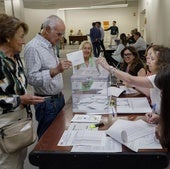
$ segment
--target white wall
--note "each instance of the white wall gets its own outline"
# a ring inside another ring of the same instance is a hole
[[[137,4],[136,7],[120,8],[109,9],[85,10],[73,10],[65,11],[65,13],[64,14],[59,11],[55,9],[48,10],[30,9],[24,9],[25,22],[29,25],[29,32],[27,36],[26,37],[26,41],[28,41],[33,37],[34,37],[37,32],[39,32],[40,26],[43,20],[44,19],[48,16],[52,14],[57,14],[65,21],[66,27],[66,37],[68,40],[68,37],[70,29],[73,29],[76,33],[80,28],[84,34],[88,34],[91,27],[92,22],[95,21],[109,21],[112,25],[112,21],[115,20],[117,21],[117,25],[120,29],[120,33],[125,32],[125,33],[129,33],[132,29],[137,27]],[[104,33],[106,33],[106,41],[109,41],[109,37],[110,31]],[[133,16],[135,12],[136,16]]]
[[[77,33],[78,29],[81,29],[84,35],[85,34],[89,34],[90,30],[90,29],[92,26],[92,22],[97,21],[101,21],[101,23],[104,21],[109,21],[110,25],[112,25],[112,21],[115,20],[117,21],[117,25],[119,28],[119,32],[122,33],[122,32],[126,33],[130,33],[131,30],[137,27],[137,12],[137,7],[129,7],[127,8],[114,8],[110,9],[86,10],[74,10],[66,11],[66,23],[67,27],[66,34],[69,35],[70,28],[71,29],[73,29],[75,34]],[[105,32],[105,41],[109,41],[110,31],[106,31],[108,32]],[[134,12],[136,15],[136,16],[134,16]]]
[[[33,38],[40,30],[41,25],[45,18],[50,15],[54,14],[57,15],[57,10],[55,9],[48,10],[30,9],[26,9],[25,7],[24,11],[24,15],[25,21],[29,26],[29,30],[28,34],[25,39],[26,39],[26,43],[27,42]]]
[[[145,9],[146,11],[146,21],[147,21],[145,26],[146,28],[146,40],[151,43],[163,45],[170,47],[170,18],[169,20],[170,12],[169,8],[170,6],[170,1],[168,0],[139,0],[139,13]]]
[[[4,13],[5,12],[5,8],[4,3],[3,1],[0,1],[0,13]]]
[[[127,8],[111,9],[86,10],[67,11],[65,12],[57,11],[56,9],[46,10],[24,9],[24,19],[26,23],[28,23],[30,29],[28,34],[26,37],[26,42],[33,38],[40,28],[41,22],[42,24],[43,19],[52,14],[57,14],[65,21],[66,27],[66,35],[68,35],[70,29],[74,29],[76,33],[77,29],[81,29],[84,34],[88,34],[90,28],[93,21],[101,21],[107,20],[111,22],[112,20],[116,20],[120,30],[120,34],[122,32],[129,33],[131,29],[136,27],[140,30],[144,30],[144,37],[148,43],[161,44],[170,47],[170,18],[169,20],[170,12],[169,8],[170,6],[170,0],[138,0],[138,7],[132,6]],[[141,28],[141,22],[143,22],[141,16],[141,12],[146,11],[142,14],[146,21]],[[110,32],[106,32],[106,37],[105,41],[108,41]],[[4,7],[2,4],[0,7],[0,12],[5,12]],[[136,16],[133,15],[136,14]]]

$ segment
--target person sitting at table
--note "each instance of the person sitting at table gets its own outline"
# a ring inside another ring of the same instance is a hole
[[[125,82],[129,85],[134,87],[138,90],[139,90],[148,97],[150,97],[151,101],[151,105],[153,109],[153,112],[151,113],[147,113],[146,115],[146,119],[148,123],[157,123],[158,121],[157,114],[161,113],[160,112],[160,91],[155,85],[154,80],[157,73],[167,65],[170,64],[170,48],[159,45],[153,45],[150,50],[151,50],[150,57],[151,57],[148,63],[150,71],[151,71],[152,75],[148,76],[135,76],[131,75],[128,73],[117,69],[112,67],[109,65],[104,57],[99,57],[96,61],[97,64],[99,64],[110,72],[114,74],[115,77]]]
[[[77,33],[77,36],[82,36],[83,34],[80,29],[79,29]]]
[[[143,63],[140,59],[137,51],[134,47],[130,46],[128,46],[124,48],[121,52],[121,57],[123,58],[123,62],[120,67],[121,70],[135,76],[146,76],[146,72],[145,67]]]
[[[139,32],[135,32],[133,35],[134,38],[136,42],[133,44],[131,44],[131,46],[135,47],[137,51],[145,51],[147,47],[147,44],[143,37],[141,37],[141,33]]]
[[[137,41],[134,39],[134,33],[136,33],[138,31],[136,27],[135,29],[131,30],[131,35],[127,36],[127,43],[129,44],[133,44]]]
[[[169,89],[170,81],[170,65],[168,65],[158,72],[155,78],[155,84],[161,91],[161,99],[160,112],[160,116],[157,116],[158,121],[158,125],[156,129],[156,135],[160,142],[163,148],[167,149],[168,153],[170,150],[170,115],[169,111],[170,99],[170,87]]]
[[[105,52],[105,57],[107,61],[111,66],[119,68],[121,63],[123,63],[123,58],[121,56],[121,51],[125,48],[127,44],[126,35],[127,34],[123,33],[121,34],[120,35],[120,43],[117,47],[117,48],[111,55],[111,56]]]
[[[80,65],[76,66],[74,66],[73,70],[74,68],[74,72],[75,71],[83,67],[86,68],[91,67],[95,67],[96,63],[95,65],[95,57],[93,55],[93,48],[91,42],[87,41],[84,41],[80,44],[79,49],[80,50],[82,50],[84,59],[84,63]]]

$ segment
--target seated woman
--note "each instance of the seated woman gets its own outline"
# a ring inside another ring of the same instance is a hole
[[[95,65],[95,58],[93,56],[93,50],[91,42],[87,41],[83,41],[80,45],[79,50],[82,50],[83,52],[84,59],[84,63],[80,65],[74,67],[74,69],[75,71],[83,67],[87,68],[90,67],[95,67],[96,63]]]
[[[127,45],[127,41],[126,38],[127,40],[125,33],[121,33],[123,34],[120,34],[120,43],[117,48],[111,56],[109,55],[105,55],[107,61],[111,66],[119,68],[120,64],[123,63],[123,60],[121,56],[121,52],[125,47]]]
[[[125,47],[121,52],[121,55],[123,59],[123,63],[121,64],[120,69],[121,70],[130,74],[134,76],[146,76],[146,72],[145,67],[143,63],[140,59],[137,51],[134,47],[130,46]]]
[[[162,146],[164,148],[169,152],[170,150],[170,115],[169,110],[170,110],[169,106],[170,102],[170,87],[169,89],[170,81],[170,65],[169,65],[165,67],[160,71],[158,72],[155,78],[155,84],[161,91],[161,97],[160,114],[158,126],[156,132],[157,138],[159,139]]]

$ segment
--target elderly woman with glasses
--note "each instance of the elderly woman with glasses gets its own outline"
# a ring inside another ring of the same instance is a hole
[[[145,67],[143,63],[139,57],[137,50],[133,47],[132,46],[128,46],[124,48],[121,52],[121,57],[123,58],[123,62],[120,67],[120,71],[121,70],[130,74],[134,76],[146,76],[146,72]]]

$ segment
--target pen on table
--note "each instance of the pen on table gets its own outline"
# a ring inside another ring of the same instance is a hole
[[[89,125],[91,126],[89,127],[92,128],[100,127],[104,126],[104,123],[102,122],[94,124]]]

